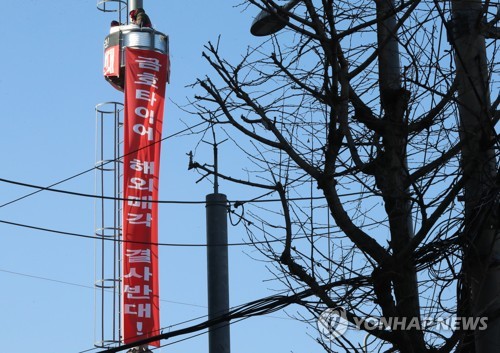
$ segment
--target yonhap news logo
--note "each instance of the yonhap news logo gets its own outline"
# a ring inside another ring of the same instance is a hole
[[[334,339],[338,337],[343,335],[347,330],[349,326],[349,323],[346,317],[346,313],[345,309],[341,307],[335,308],[329,308],[322,312],[318,319],[317,324],[318,329],[322,335],[330,339]]]
[[[486,330],[488,326],[488,317],[433,317],[435,318],[426,317],[421,319],[417,318],[395,317],[382,318],[368,317],[361,317],[351,316],[351,323],[347,319],[346,309],[339,307],[332,309],[326,309],[319,317],[317,321],[317,326],[322,336],[332,340],[345,334],[348,329],[353,329],[366,331],[381,330],[423,330],[444,331],[467,330]]]

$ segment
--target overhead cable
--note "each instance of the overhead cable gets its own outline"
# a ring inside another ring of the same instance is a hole
[[[205,244],[195,243],[191,244],[185,243],[159,243],[145,242],[126,240],[115,239],[113,238],[94,235],[89,235],[46,228],[24,224],[2,220],[0,220],[0,224],[1,223],[13,226],[31,229],[46,232],[77,237],[98,240],[102,240],[114,242],[127,243],[142,244],[162,246],[169,247],[208,247],[209,245]],[[235,243],[221,244],[213,244],[209,246],[252,246],[258,244],[265,244],[277,242],[284,242],[286,239],[272,239],[274,240],[256,241]],[[306,236],[298,236],[293,239],[301,239],[306,238]]]
[[[1,205],[0,204],[0,208],[1,208],[14,203],[38,193],[45,190],[49,190],[52,187],[73,179],[94,170],[103,166],[109,163],[115,162],[115,161],[120,159],[129,154],[134,153],[141,149],[146,148],[157,143],[160,143],[166,140],[186,132],[206,123],[207,122],[202,122],[190,127],[189,127],[177,132],[167,136],[157,141],[155,141],[137,150],[131,151],[124,155],[119,157],[115,160],[108,160],[98,166],[95,166],[84,171],[76,174],[72,176],[52,184],[45,188],[40,188],[36,191],[25,195],[16,199],[10,201]]]

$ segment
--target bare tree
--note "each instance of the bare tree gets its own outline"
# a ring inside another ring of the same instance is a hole
[[[250,240],[273,265],[277,285],[295,293],[306,288],[313,294],[299,303],[311,313],[300,318],[312,324],[325,308],[345,307],[348,322],[360,324],[367,317],[417,320],[409,327],[374,328],[361,324],[366,333],[339,337],[330,342],[319,334],[318,341],[327,351],[366,352],[497,352],[500,347],[500,253],[498,237],[499,204],[497,110],[499,98],[491,102],[490,91],[498,92],[497,32],[498,6],[486,1],[359,0],[355,1],[303,0],[291,9],[274,0],[247,0],[239,6],[269,11],[286,29],[262,40],[261,46],[247,49],[240,62],[231,63],[223,58],[223,44],[208,44],[203,55],[216,73],[196,81],[202,92],[191,102],[197,116],[210,122],[212,127],[229,138],[246,162],[239,168],[217,171],[218,177],[257,190],[254,202],[235,204],[232,212],[240,215]],[[488,330],[459,326],[446,333],[436,324],[423,325],[426,318],[450,317],[488,317]],[[213,168],[190,157],[190,167],[204,174],[214,174]],[[277,195],[279,203],[266,202],[261,196]]]

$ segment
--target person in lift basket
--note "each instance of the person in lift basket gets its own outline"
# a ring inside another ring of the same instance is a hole
[[[130,12],[130,16],[132,23],[137,25],[141,27],[147,27],[152,28],[152,24],[149,17],[145,12],[143,8],[138,8],[131,11]]]

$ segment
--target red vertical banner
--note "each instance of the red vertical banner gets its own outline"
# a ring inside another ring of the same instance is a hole
[[[125,111],[124,130],[123,187],[125,200],[123,204],[123,238],[122,319],[122,335],[125,344],[151,337],[160,333],[159,308],[158,236],[158,212],[157,203],[151,202],[158,199],[160,156],[165,90],[168,74],[168,56],[154,51],[126,48],[125,53],[126,66],[125,83]],[[155,342],[150,345],[159,346],[159,342]]]

